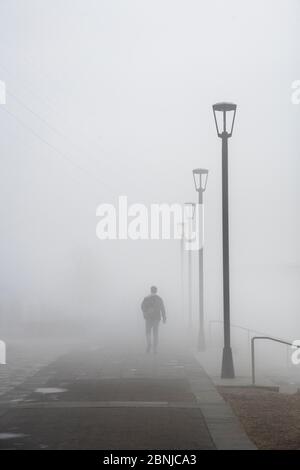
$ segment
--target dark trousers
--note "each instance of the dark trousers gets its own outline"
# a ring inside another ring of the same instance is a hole
[[[158,332],[160,319],[146,319],[146,329],[147,349],[149,350],[151,349],[151,345],[152,333],[153,335],[153,350],[156,351],[158,343]]]

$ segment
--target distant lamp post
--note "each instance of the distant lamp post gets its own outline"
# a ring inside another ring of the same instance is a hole
[[[224,337],[224,343],[222,363],[222,369],[221,378],[235,378],[230,336],[230,285],[229,262],[229,243],[228,188],[228,140],[232,135],[236,113],[237,104],[229,103],[218,103],[213,105],[214,118],[218,137],[222,139],[222,208],[223,254],[223,293]]]
[[[198,345],[198,351],[205,351],[206,346],[205,345],[204,317],[204,288],[203,259],[203,242],[201,247],[199,245],[199,322]],[[204,221],[203,198],[203,194],[206,189],[208,176],[208,169],[193,169],[193,175],[195,186],[195,188],[198,193],[199,212],[201,208],[202,220],[202,232],[204,227],[203,223]]]
[[[184,226],[184,222],[182,219],[182,222],[178,224],[178,228],[180,232],[180,269],[181,299],[181,314],[184,315],[184,309],[185,311],[184,304],[184,235],[185,231]]]
[[[192,251],[188,249],[188,322],[189,334],[192,330]],[[184,205],[184,211],[185,219],[187,219],[188,227],[188,234],[190,235],[192,232],[192,225],[195,214],[196,204],[192,202],[186,202]]]

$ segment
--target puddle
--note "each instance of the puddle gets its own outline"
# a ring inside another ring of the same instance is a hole
[[[54,388],[47,387],[43,388],[39,388],[35,389],[36,394],[37,393],[46,394],[50,394],[63,393],[67,391],[67,389],[63,388]]]
[[[0,440],[15,439],[25,437],[27,436],[25,434],[15,433],[0,433]]]

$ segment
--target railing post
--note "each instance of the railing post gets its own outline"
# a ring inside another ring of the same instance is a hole
[[[249,357],[248,360],[250,363],[250,369],[251,367],[251,339],[250,341],[251,337],[251,332],[248,328],[247,331],[247,356],[249,353]]]
[[[252,371],[252,385],[255,385],[255,354],[254,345],[255,337],[254,337],[252,338],[251,339],[251,353]]]

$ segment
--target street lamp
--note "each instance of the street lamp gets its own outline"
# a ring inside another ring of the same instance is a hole
[[[198,351],[205,351],[205,343],[204,320],[204,290],[203,286],[204,282],[203,267],[203,242],[199,248],[199,323],[198,346]],[[206,189],[208,176],[208,170],[204,169],[193,169],[193,175],[195,186],[195,188],[198,193],[198,202],[199,206],[198,210],[202,212],[202,232],[203,230],[203,194]]]
[[[221,378],[233,378],[235,377],[230,337],[230,294],[229,271],[229,241],[228,206],[228,140],[232,135],[234,125],[237,105],[232,103],[218,103],[213,105],[213,110],[215,123],[218,137],[222,139],[222,210],[223,244],[223,299],[224,331],[224,343],[222,363],[222,369]]]
[[[189,333],[191,333],[192,327],[192,252],[189,248],[188,253],[188,323]],[[192,202],[186,202],[184,205],[184,212],[185,218],[188,222],[188,233],[190,237],[192,230],[192,222],[195,214],[196,204]]]
[[[181,310],[182,316],[184,313],[184,263],[184,225],[183,216],[182,218],[182,222],[178,224],[178,227],[180,231],[180,273],[181,293]]]

